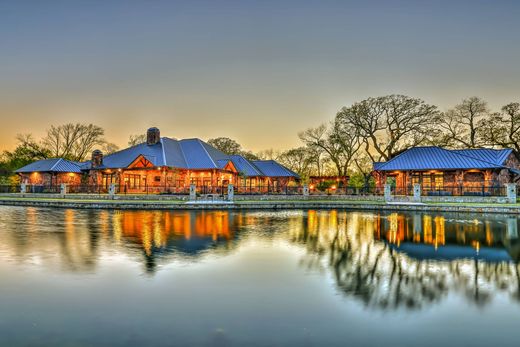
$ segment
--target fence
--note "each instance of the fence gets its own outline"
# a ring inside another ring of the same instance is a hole
[[[272,185],[252,186],[239,185],[234,187],[234,195],[304,195],[304,185],[292,186],[276,186]],[[173,186],[135,186],[115,185],[115,194],[142,195],[152,194],[171,195],[189,195],[190,191],[190,186],[179,187]],[[380,187],[338,187],[323,190],[313,189],[308,190],[310,195],[383,195],[384,188]],[[77,184],[67,184],[66,188],[67,194],[108,194],[110,188],[105,185]],[[197,195],[219,195],[223,196],[228,194],[228,185],[215,186],[199,185],[195,187]],[[26,185],[26,193],[40,193],[59,194],[61,191],[61,185]],[[0,186],[0,193],[19,193],[21,190],[19,185]]]
[[[0,185],[0,193],[20,193],[21,189],[20,185]]]
[[[435,187],[421,186],[421,195],[424,196],[506,196],[507,194],[506,187],[494,186],[437,186]],[[392,195],[401,196],[413,196],[413,186],[407,186],[405,187],[392,187],[391,189]]]

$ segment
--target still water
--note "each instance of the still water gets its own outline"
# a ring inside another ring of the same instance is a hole
[[[520,342],[520,289],[518,220],[515,216],[491,215],[325,211],[227,212],[101,211],[0,207],[0,346],[172,346],[335,346],[452,346],[518,346]]]

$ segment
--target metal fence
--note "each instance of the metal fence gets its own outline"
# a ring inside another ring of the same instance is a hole
[[[421,186],[421,195],[424,196],[507,196],[506,187],[494,186],[456,186],[434,186],[436,187]],[[398,187],[394,186],[391,189],[392,195],[401,196],[413,196],[413,186]]]
[[[20,185],[0,185],[0,193],[20,193],[21,189]]]
[[[285,186],[263,185],[261,186],[239,185],[233,187],[235,195],[304,195],[304,185],[290,186]],[[142,195],[152,194],[169,195],[189,195],[190,191],[190,186],[179,187],[175,186],[137,186],[115,185],[115,194]],[[338,187],[321,190],[314,188],[309,189],[309,195],[383,195],[384,189],[380,187]],[[66,184],[66,192],[69,194],[109,194],[109,186],[103,185],[81,184]],[[215,186],[199,185],[195,187],[197,195],[217,195],[224,196],[228,194],[228,185]],[[61,185],[26,185],[26,193],[38,193],[59,194],[61,191]],[[20,193],[21,189],[20,185],[0,185],[0,193]]]

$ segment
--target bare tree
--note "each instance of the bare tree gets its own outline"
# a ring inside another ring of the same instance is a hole
[[[315,128],[311,128],[299,133],[299,136],[306,146],[313,149],[317,155],[326,154],[327,158],[332,162],[338,175],[342,176],[347,174],[352,159],[354,155],[358,150],[360,146],[358,139],[356,129],[351,124],[339,122],[336,120],[328,130],[325,123]]]
[[[312,157],[311,159],[312,153],[310,153],[307,147],[302,146],[297,148],[291,149],[284,152],[277,159],[285,166],[299,174],[300,176],[305,177],[309,176],[309,168],[311,163]]]
[[[128,142],[128,146],[132,147],[142,143],[146,142],[147,138],[147,135],[145,134],[138,134],[136,135],[130,135],[129,138]]]
[[[50,151],[52,156],[65,158],[76,161],[81,161],[85,159],[87,155],[93,150],[95,146],[102,145],[106,142],[103,140],[104,131],[101,127],[91,124],[85,124],[77,123],[75,124],[69,123],[63,125],[55,126],[51,126],[42,142],[46,148]]]
[[[336,116],[336,121],[342,124],[353,126],[364,144],[365,150],[372,161],[388,160],[405,149],[422,144],[427,143],[435,131],[435,125],[438,121],[438,111],[436,106],[426,104],[423,100],[401,95],[391,95],[375,98],[370,98],[341,109]]]
[[[471,97],[462,101],[462,103],[443,113],[440,118],[439,126],[443,134],[441,138],[442,143],[446,146],[452,147],[471,148],[477,148],[482,146],[486,143],[483,137],[483,123],[489,115],[489,110],[485,101],[477,97]]]
[[[264,160],[277,160],[280,156],[283,153],[279,150],[271,149],[266,149],[268,150],[263,150],[258,152],[255,154],[259,159]]]
[[[515,149],[516,151],[520,151],[520,103],[510,103],[502,107],[501,113],[494,113],[490,116],[481,120],[479,124],[481,131],[483,141],[488,145]]]

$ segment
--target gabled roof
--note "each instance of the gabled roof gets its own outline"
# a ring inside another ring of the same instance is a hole
[[[266,160],[250,161],[239,155],[227,155],[205,142],[196,138],[179,140],[163,137],[158,143],[151,145],[143,143],[121,150],[103,157],[103,164],[95,169],[122,169],[127,168],[134,163],[135,166],[142,159],[148,166],[150,162],[153,166],[164,166],[190,170],[227,169],[235,169],[249,177],[259,176],[274,177],[293,177],[299,179],[299,175],[273,160]],[[81,172],[81,170],[88,170],[92,168],[91,161],[76,163],[61,159],[51,159],[49,160],[41,160],[21,168],[17,172],[53,171],[60,172]]]
[[[462,169],[492,169],[505,168],[505,161],[512,151],[511,149],[500,149],[502,150],[485,149],[449,150],[433,146],[427,147],[417,147],[411,148],[398,155],[387,162],[381,163],[374,163],[374,170],[379,171],[412,170],[439,170]]]
[[[151,162],[155,166],[164,166],[188,169],[219,169],[223,160],[227,162],[223,165],[225,166],[230,159],[227,155],[199,139],[189,139],[179,140],[163,137],[157,144],[151,145],[144,143],[104,156],[101,169],[108,168],[112,169],[128,167],[135,159],[141,155]],[[84,168],[90,168],[89,164]]]
[[[256,161],[251,161],[254,166],[263,173],[264,176],[273,177],[293,177],[299,179],[300,177],[298,174],[273,160],[254,160]]]
[[[19,169],[14,172],[19,173],[42,172],[54,172],[58,173],[61,172],[65,172],[80,173],[81,171],[80,163],[75,162],[60,158],[54,158],[52,159],[38,160]]]
[[[233,163],[239,172],[243,174],[247,177],[264,176],[264,174],[249,161],[247,159],[240,155],[230,155],[230,158]]]

